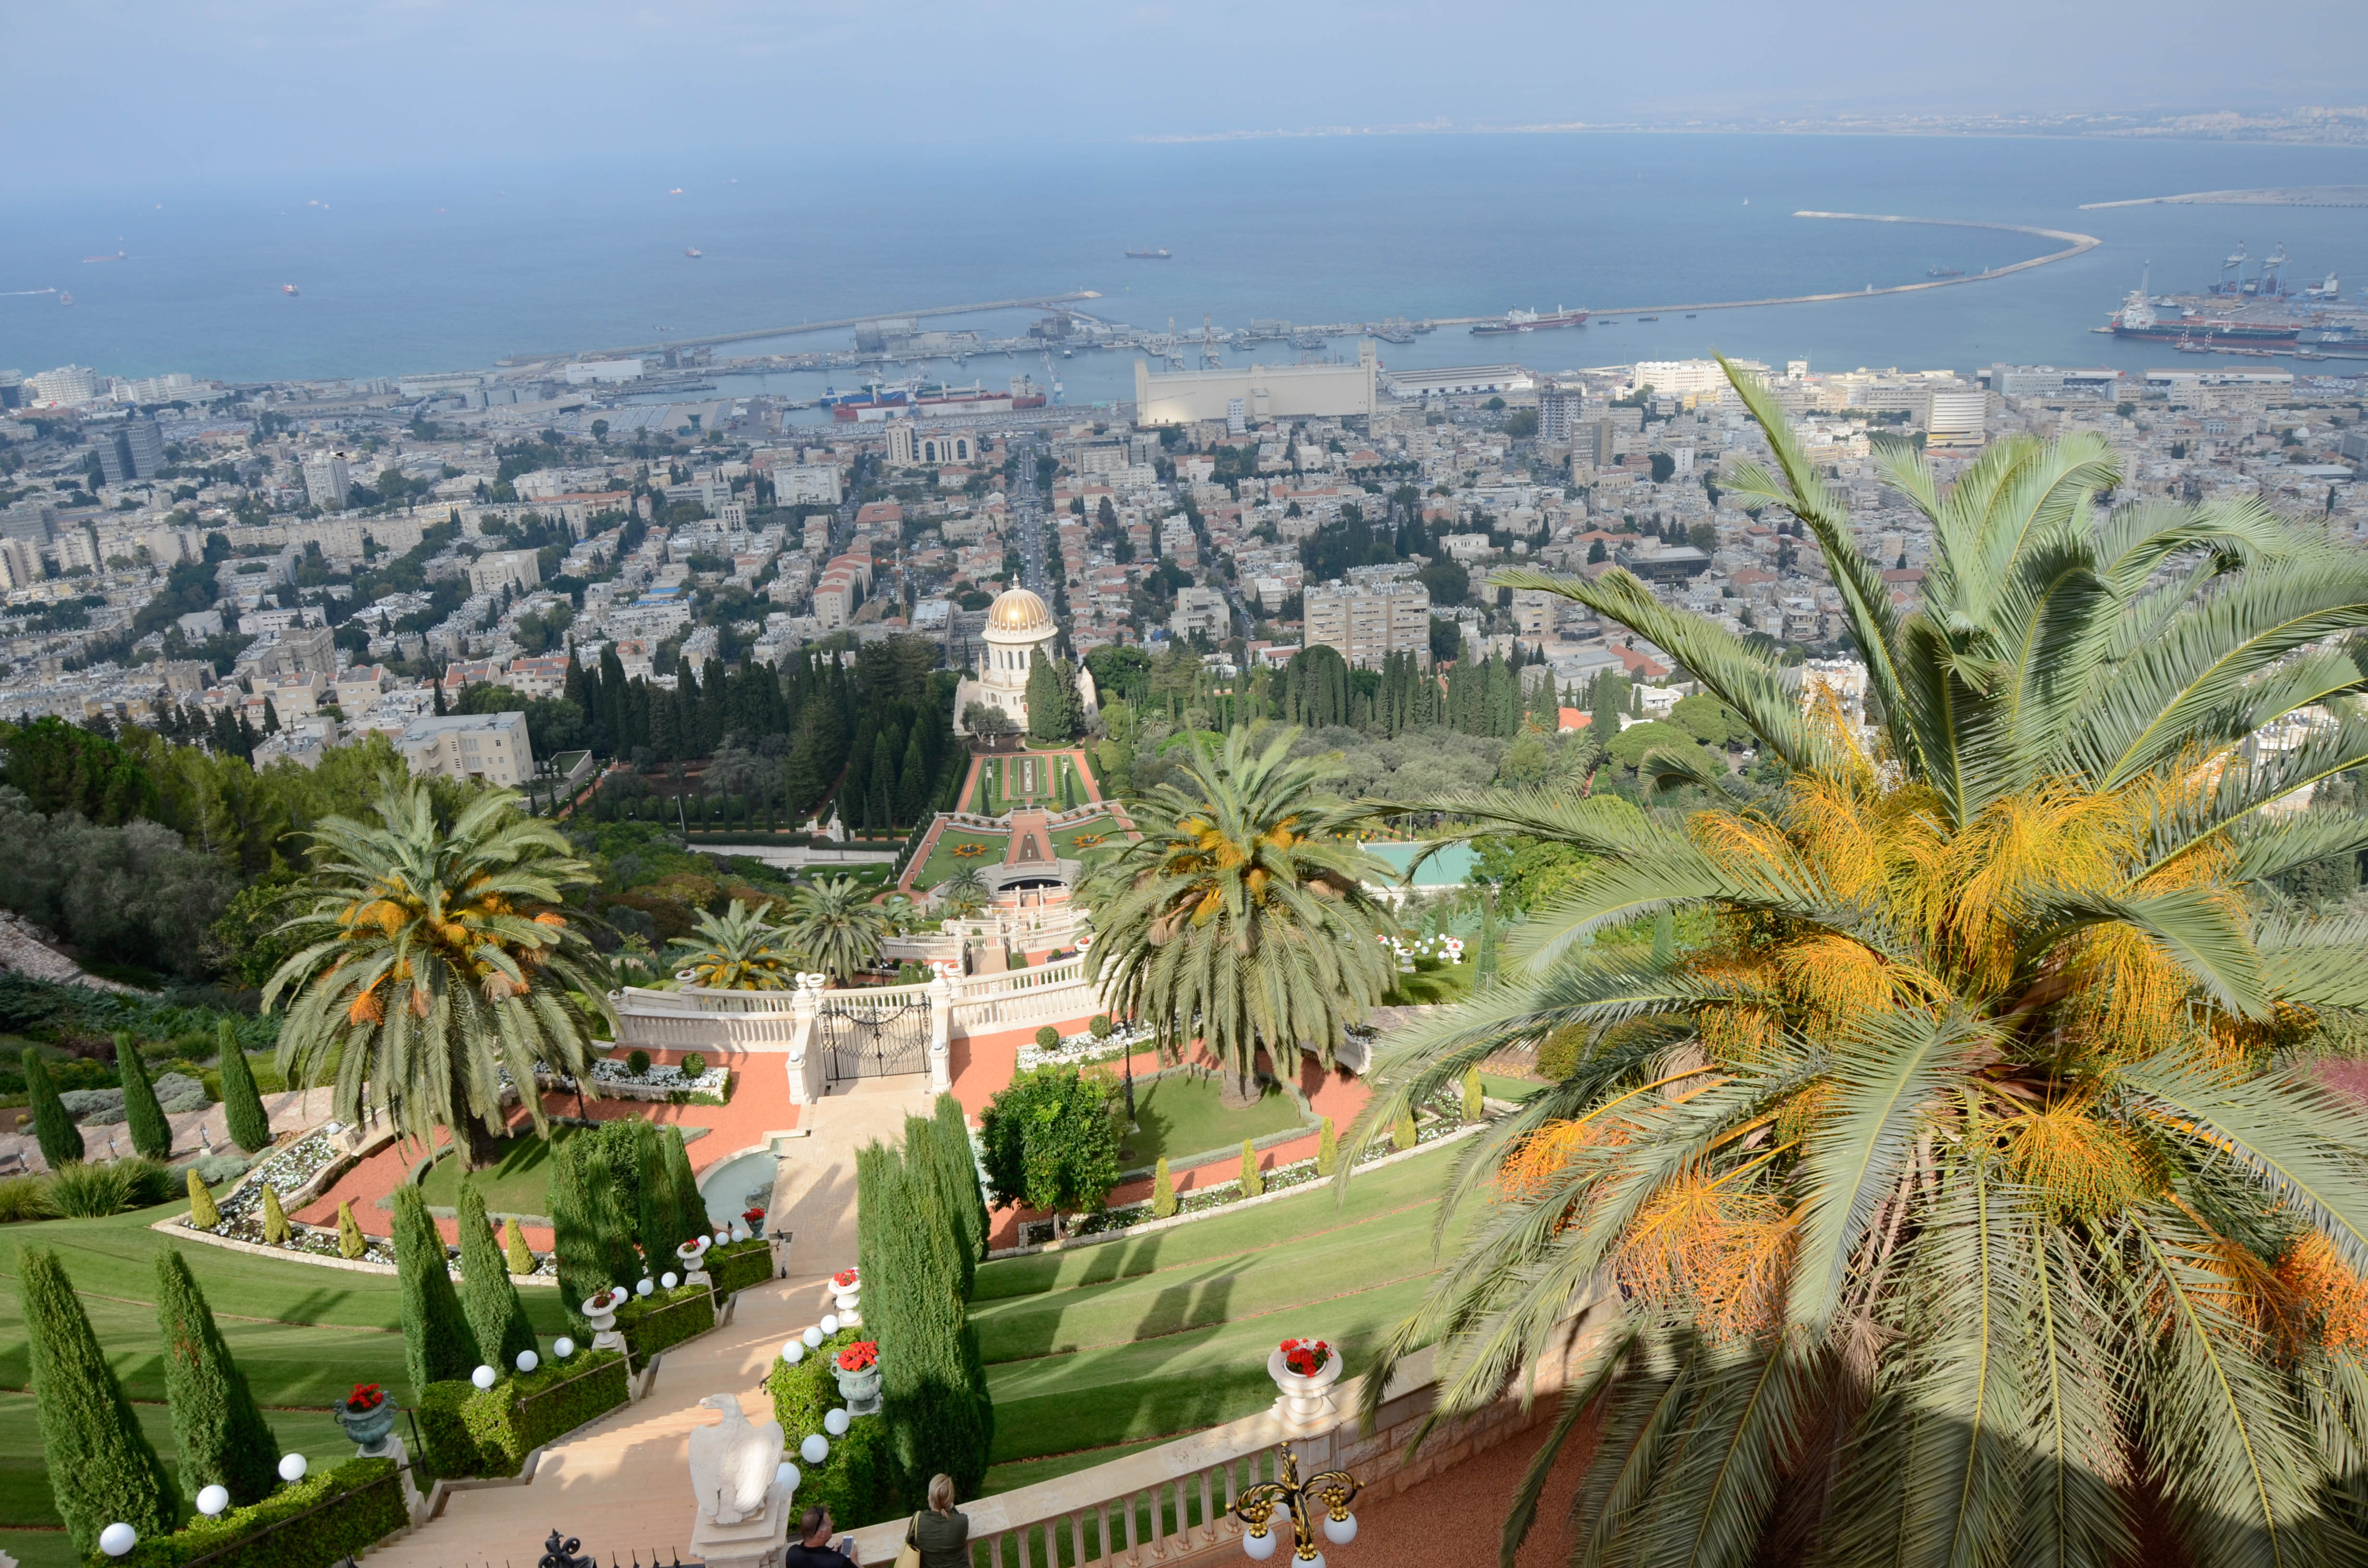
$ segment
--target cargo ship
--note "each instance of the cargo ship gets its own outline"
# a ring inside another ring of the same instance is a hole
[[[1171,254],[1165,246],[1152,249],[1139,249],[1130,248],[1124,253],[1127,259],[1171,259]]]
[[[1048,400],[1030,377],[1013,377],[1008,391],[989,392],[979,382],[967,389],[935,383],[874,383],[860,391],[843,394],[828,389],[817,404],[830,408],[836,420],[847,422],[875,422],[896,417],[952,415],[997,413],[1044,407]]]
[[[2174,316],[2158,312],[2143,286],[2130,293],[2105,329],[2118,338],[2174,342],[2195,341],[2209,347],[2232,344],[2250,346],[2295,345],[2300,337],[2300,327],[2207,318],[2186,310]]]
[[[1586,310],[1572,311],[1558,306],[1555,312],[1543,313],[1533,311],[1509,310],[1501,321],[1482,323],[1469,329],[1474,335],[1499,335],[1583,324],[1589,317]]]

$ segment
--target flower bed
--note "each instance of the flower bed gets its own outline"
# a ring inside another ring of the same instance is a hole
[[[121,1559],[93,1553],[91,1562],[109,1568],[176,1568],[203,1557],[211,1568],[319,1568],[359,1554],[410,1523],[397,1466],[391,1459],[358,1458],[300,1482],[284,1485],[258,1504],[227,1510],[216,1518],[195,1517],[182,1529],[141,1540]]]
[[[772,1278],[773,1268],[770,1244],[761,1238],[713,1246],[706,1256],[704,1265],[718,1296],[725,1297]]]
[[[1154,1038],[1150,1028],[1140,1024],[1129,1024],[1099,1041],[1087,1032],[1063,1037],[1060,1044],[1048,1050],[1027,1040],[1019,1047],[1017,1070],[1022,1074],[1042,1065],[1081,1065],[1113,1059],[1142,1048]]]
[[[1068,1231],[1071,1238],[1128,1229],[1153,1219],[1149,1199],[1075,1216]],[[1228,1182],[1178,1193],[1178,1215],[1195,1214],[1218,1209],[1241,1199],[1244,1195],[1238,1178]],[[1318,1174],[1312,1157],[1262,1171],[1262,1189],[1268,1194],[1329,1178]],[[1456,1134],[1463,1129],[1457,1120],[1440,1119],[1417,1122],[1417,1147]],[[1048,1217],[1021,1222],[1017,1238],[1021,1246],[1046,1244],[1053,1239],[1053,1221]],[[1385,1139],[1369,1146],[1357,1165],[1369,1165],[1399,1153]]]
[[[616,1323],[636,1364],[645,1362],[648,1357],[712,1327],[715,1320],[713,1299],[706,1286],[682,1285],[672,1290],[656,1290],[647,1298],[637,1298],[616,1310]]]
[[[429,1467],[438,1476],[455,1479],[517,1475],[527,1454],[627,1402],[630,1383],[624,1358],[615,1351],[583,1351],[564,1360],[548,1359],[530,1373],[509,1373],[484,1391],[465,1380],[430,1383],[416,1413]]]
[[[655,1063],[636,1076],[626,1060],[611,1057],[595,1061],[590,1077],[595,1090],[603,1096],[677,1104],[727,1105],[731,1090],[729,1070],[720,1066],[711,1066],[700,1074],[685,1074],[678,1066]],[[537,1072],[540,1085],[566,1092],[575,1090],[577,1081],[570,1074]]]
[[[830,1452],[821,1465],[800,1463],[799,1504],[826,1506],[840,1527],[851,1528],[891,1517],[898,1512],[895,1467],[885,1420],[877,1415],[856,1418],[843,1436],[828,1439]],[[763,1383],[792,1457],[807,1436],[825,1435],[824,1420],[829,1411],[844,1406],[836,1378],[837,1358],[859,1341],[864,1330],[850,1328],[825,1339],[794,1365],[776,1358]]]

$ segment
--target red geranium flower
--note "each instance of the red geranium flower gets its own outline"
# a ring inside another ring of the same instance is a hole
[[[354,1412],[366,1412],[377,1409],[385,1400],[381,1385],[370,1383],[354,1385],[345,1403],[347,1409]]]
[[[860,1341],[850,1344],[837,1354],[837,1363],[840,1369],[851,1372],[857,1372],[870,1369],[876,1365],[878,1358],[878,1342]]]
[[[765,1209],[758,1207],[745,1210],[743,1216],[744,1221],[753,1225],[763,1219],[767,1212]]]
[[[1298,1376],[1312,1376],[1322,1370],[1331,1359],[1331,1352],[1327,1343],[1320,1340],[1292,1340],[1283,1341],[1280,1347],[1287,1369]]]
[[[859,1271],[853,1267],[832,1275],[832,1283],[837,1287],[843,1290],[855,1286],[859,1280]]]

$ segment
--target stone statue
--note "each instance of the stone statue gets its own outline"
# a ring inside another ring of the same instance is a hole
[[[689,1437],[689,1454],[694,1494],[702,1518],[721,1526],[736,1525],[764,1512],[784,1450],[783,1430],[776,1420],[758,1426],[750,1424],[734,1395],[723,1392],[706,1397],[700,1403],[723,1413],[720,1424],[694,1429]]]

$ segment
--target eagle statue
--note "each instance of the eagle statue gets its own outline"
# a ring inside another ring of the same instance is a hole
[[[735,1395],[720,1393],[706,1397],[700,1403],[722,1413],[719,1424],[694,1429],[689,1436],[689,1451],[693,1490],[700,1512],[717,1525],[735,1525],[762,1513],[784,1450],[783,1430],[777,1420],[755,1426],[746,1416]]]

